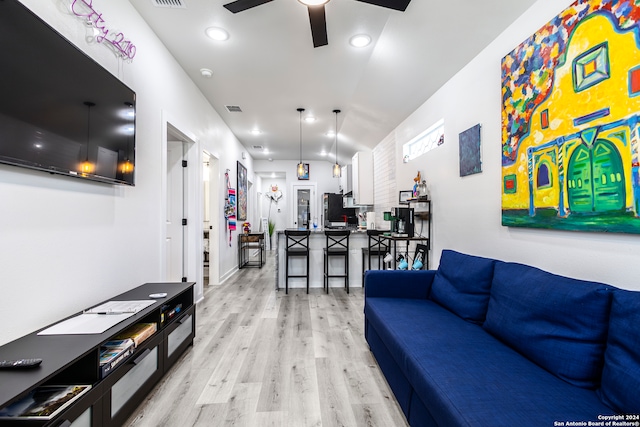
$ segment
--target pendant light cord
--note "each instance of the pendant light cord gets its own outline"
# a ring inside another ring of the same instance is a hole
[[[335,161],[336,165],[340,164],[338,162],[338,114],[342,111],[338,109],[335,110],[333,110],[333,111],[335,115],[335,136],[336,156]]]
[[[299,116],[300,134],[300,162],[298,163],[302,164],[302,113],[306,110],[303,108],[298,108],[297,111],[299,112]]]

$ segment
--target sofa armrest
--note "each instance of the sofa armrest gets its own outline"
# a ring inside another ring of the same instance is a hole
[[[365,298],[381,297],[384,298],[398,298],[427,299],[437,270],[368,270],[365,275],[364,283],[365,291]]]

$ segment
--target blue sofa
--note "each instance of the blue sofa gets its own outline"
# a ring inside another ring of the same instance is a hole
[[[368,344],[411,426],[472,427],[586,425],[640,425],[636,414],[640,414],[640,293],[618,289],[608,285],[555,275],[530,266],[468,255],[445,249],[437,271],[367,271],[365,278],[365,333]]]

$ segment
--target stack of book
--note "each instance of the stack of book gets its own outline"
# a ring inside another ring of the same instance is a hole
[[[157,330],[157,323],[139,323],[132,326],[117,336],[116,335],[116,339],[124,340],[129,339],[134,342],[135,347],[137,347],[148,338],[152,336]]]
[[[115,339],[105,343],[101,346],[100,357],[100,364],[101,378],[103,378],[107,375],[117,366],[121,364],[134,353],[135,347],[134,341],[131,339]]]
[[[44,420],[50,420],[59,414],[67,408],[75,401],[91,389],[91,385],[50,385],[48,386],[40,386],[33,390],[26,396],[20,400],[0,410],[0,420],[11,419],[17,417],[25,419]],[[42,425],[40,424],[28,424],[31,425]],[[0,424],[5,425],[4,422]]]
[[[101,346],[100,359],[100,363],[101,377],[103,378],[111,372],[116,367],[121,364],[134,353],[135,349],[143,342],[151,336],[157,331],[157,323],[140,323],[132,326]]]

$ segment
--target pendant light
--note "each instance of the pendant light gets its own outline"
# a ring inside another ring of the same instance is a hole
[[[84,161],[80,165],[80,171],[83,175],[90,174],[94,172],[94,164],[89,161],[89,155],[90,133],[90,113],[91,107],[95,106],[96,104],[87,100],[84,104],[87,108],[87,137],[86,156]]]
[[[301,179],[305,177],[305,174],[304,165],[302,162],[302,113],[306,110],[303,108],[298,108],[297,111],[299,112],[300,136],[300,158],[299,163],[297,166],[297,175],[298,179]]]
[[[341,176],[341,168],[338,162],[338,114],[342,111],[338,109],[332,111],[335,115],[335,144],[336,150],[335,163],[333,167],[333,178],[340,178]]]

